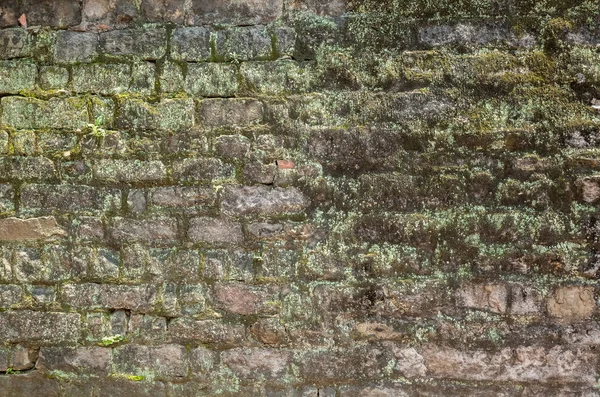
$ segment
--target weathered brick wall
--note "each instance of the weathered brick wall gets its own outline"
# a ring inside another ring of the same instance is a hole
[[[598,304],[600,261],[600,24],[598,0],[458,0],[356,0],[0,0],[0,396],[328,396],[598,396],[600,330]]]

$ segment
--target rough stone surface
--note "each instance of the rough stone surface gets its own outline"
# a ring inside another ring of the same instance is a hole
[[[0,396],[157,396],[366,397],[397,396],[598,396],[600,332],[598,307],[600,268],[600,54],[600,12],[595,1],[201,0],[0,0]]]

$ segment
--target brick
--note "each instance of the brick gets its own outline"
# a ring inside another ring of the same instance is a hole
[[[597,359],[588,349],[571,349],[560,346],[548,348],[540,346],[521,346],[514,348],[506,348],[496,351],[474,350],[470,351],[460,350],[438,346],[430,346],[422,352],[428,372],[428,376],[435,378],[449,378],[465,380],[525,382],[580,382],[584,383],[593,382],[597,375],[594,366]]]
[[[499,284],[473,284],[469,285],[466,285],[457,292],[457,299],[460,305],[464,307],[485,310],[495,313],[505,313],[507,306],[507,299],[508,293],[505,285]]]
[[[35,88],[35,84],[37,73],[37,66],[29,61],[13,60],[15,61],[0,61],[0,94],[15,94],[22,90],[31,90]]]
[[[127,374],[116,374],[114,376],[97,378],[92,381],[84,382],[65,382],[61,383],[61,392],[64,391],[61,395],[74,396],[92,396],[96,395],[108,396],[112,395],[117,396],[140,397],[155,396],[165,396],[166,392],[166,388],[165,383],[159,381],[145,380],[133,380],[126,378]],[[119,375],[124,377],[120,378]]]
[[[300,191],[295,188],[272,188],[264,186],[249,186],[245,187],[231,186],[225,187],[222,203],[222,209],[225,213],[238,215],[255,214],[271,214],[290,213],[297,212],[305,208],[309,205],[309,201]]]
[[[76,342],[79,338],[81,333],[80,324],[81,320],[79,314],[75,313],[62,313],[46,312],[24,311],[9,311],[0,313],[0,338],[7,342],[16,343],[20,342],[59,343]]]
[[[281,16],[283,9],[283,0],[244,0],[240,1],[228,0],[216,3],[211,1],[203,0],[194,0],[192,3],[192,9],[195,15],[194,21],[196,25],[211,24],[253,25],[271,22]]]
[[[110,370],[111,349],[102,347],[95,347],[43,347],[40,349],[39,358],[36,365],[37,369],[43,372],[59,371],[69,373],[103,375],[108,375]]]
[[[95,179],[109,182],[113,181],[118,182],[129,182],[133,183],[159,181],[166,179],[167,174],[165,165],[159,161],[120,160],[102,159],[95,162],[93,169]]]
[[[220,345],[223,346],[238,345],[245,339],[245,330],[242,325],[234,324],[230,324],[221,320],[204,320],[196,321],[189,318],[176,318],[169,323],[168,330],[169,335],[176,341],[185,342],[195,342]]]
[[[0,59],[7,59],[25,57],[31,55],[30,37],[26,31],[20,28],[14,28],[10,29],[6,29],[0,30]]]
[[[581,286],[568,286],[557,288],[547,301],[547,309],[550,316],[561,322],[575,322],[589,317],[596,311],[596,304],[594,296],[594,288]]]
[[[96,309],[120,309],[129,310],[139,313],[144,313],[151,312],[155,310],[154,306],[157,302],[157,288],[152,285],[127,285],[105,284],[87,283],[89,284],[65,284],[62,289],[60,298],[63,303],[74,308],[79,309],[91,310]]]
[[[191,219],[188,234],[189,238],[192,242],[213,243],[238,243],[244,240],[241,225],[239,223],[223,219],[204,217]]]
[[[271,36],[265,27],[241,27],[237,28],[217,31],[216,34],[215,44],[217,57],[221,58],[227,61],[236,60],[236,61],[257,60],[264,60],[272,58],[272,51]]]
[[[4,376],[0,377],[0,397],[25,396],[37,396],[58,397],[62,394],[60,382],[54,379],[48,379],[36,371],[35,371],[17,376]]]
[[[5,1],[0,4],[0,28],[12,27],[18,25],[18,19],[21,14],[20,4],[10,1]]]
[[[239,89],[237,73],[237,68],[233,65],[217,63],[203,63],[201,64],[189,64],[184,87],[185,92],[193,96],[212,97],[233,97]]]
[[[131,67],[125,64],[96,63],[92,64],[75,65],[72,69],[73,79],[73,91],[80,93],[93,93],[106,95],[115,94],[119,94],[125,92],[129,89],[131,78]]]
[[[0,213],[9,214],[14,211],[14,190],[11,184],[0,184]]]
[[[240,135],[222,135],[215,138],[213,142],[213,149],[217,156],[233,160],[246,158],[250,152],[251,144],[250,140],[244,136]]]
[[[68,98],[52,98],[46,101],[30,98],[16,97],[12,97],[4,97],[1,101],[3,111],[2,114],[2,123],[7,126],[18,129],[62,129],[73,130],[84,128],[87,124],[89,120],[86,99],[74,97]]]
[[[309,66],[300,64],[294,61],[284,61],[280,60],[276,62],[246,62],[241,65],[240,72],[244,80],[245,86],[250,92],[268,95],[294,94],[310,92],[311,87],[316,83],[315,74]]]
[[[155,88],[155,83],[156,67],[154,63],[150,62],[136,62],[133,66],[131,81],[129,88],[130,92],[134,92],[138,93],[142,95],[150,95],[154,92]]]
[[[104,233],[102,219],[95,217],[82,216],[77,218],[73,222],[73,226],[75,237],[83,241],[100,241],[104,239]]]
[[[230,164],[224,164],[221,160],[212,158],[192,158],[174,162],[173,167],[173,177],[177,180],[185,182],[204,182],[222,179],[230,178],[234,176],[235,169]]]
[[[476,24],[459,23],[451,25],[431,24],[431,25],[419,28],[418,35],[419,41],[426,46],[433,47],[445,45],[456,45],[480,47],[486,45],[498,45],[507,44],[512,46],[527,47],[534,45],[535,42],[531,36],[527,35],[520,38],[516,37],[505,24],[499,23],[490,23]]]
[[[195,107],[192,99],[164,99],[155,106],[152,106],[139,100],[133,99],[127,99],[121,105],[117,124],[121,129],[142,130],[183,131],[191,129],[194,125],[194,119]]]
[[[0,308],[5,309],[9,309],[21,302],[23,295],[22,289],[19,285],[3,284],[0,287]]]
[[[61,63],[68,63],[89,62],[94,61],[98,54],[99,37],[97,33],[61,31],[57,35],[57,39],[54,54],[55,61]]]
[[[175,60],[196,62],[208,60],[211,56],[210,31],[203,27],[181,27],[174,30],[171,39],[171,57]]]
[[[265,303],[266,301],[266,296],[262,291],[253,289],[243,284],[223,284],[219,283],[214,286],[214,296],[218,307],[232,313],[243,315],[248,315],[262,313],[269,310]]]
[[[121,56],[129,56],[145,60],[156,60],[162,58],[166,52],[166,30],[161,28],[148,28],[146,29],[134,29],[116,30],[100,34],[100,45],[103,53],[110,55]]]
[[[22,10],[27,16],[28,24],[32,26],[39,25],[56,27],[60,28],[64,28],[77,25],[81,22],[81,3],[68,0],[23,0]]]
[[[211,207],[215,205],[216,195],[214,190],[210,188],[196,187],[162,187],[150,189],[148,193],[149,203],[154,206],[163,208],[184,209],[187,211],[201,210],[207,207]]]
[[[252,252],[237,250],[232,252],[223,250],[216,250],[212,251],[207,251],[204,263],[204,272],[203,276],[208,279],[223,280],[239,280],[250,281],[254,278],[253,260],[253,256]]]
[[[121,373],[137,375],[144,375],[151,373],[160,378],[181,378],[187,376],[188,371],[187,350],[184,346],[171,344],[159,346],[146,346],[134,344],[128,344],[114,349],[112,364],[117,372]]]
[[[200,102],[200,121],[207,126],[246,125],[261,122],[263,117],[263,105],[258,101],[250,99],[209,99]]]
[[[184,23],[184,18],[186,15],[187,11],[184,0],[168,0],[164,2],[158,2],[151,0],[142,0],[141,5],[141,10],[147,20],[153,22],[170,22],[181,25]]]
[[[57,223],[54,217],[46,217],[25,219],[11,218],[0,219],[0,241],[20,241],[45,239],[51,237],[64,237],[68,235]]]
[[[295,10],[308,11],[314,13],[318,15],[329,16],[338,16],[342,14],[346,11],[347,5],[347,0],[335,0],[331,1],[325,0],[299,0],[301,1],[294,2],[292,6]]]
[[[129,242],[143,242],[157,244],[171,244],[177,240],[177,221],[172,218],[161,218],[141,220],[122,218],[114,218],[113,225],[109,227],[109,231],[115,240],[120,243]]]
[[[273,381],[280,380],[286,373],[291,361],[291,352],[273,349],[251,348],[237,348],[224,351],[221,354],[221,360],[226,365],[238,376],[243,379],[251,379],[255,380],[266,379]]]
[[[21,204],[24,209],[40,209],[46,212],[50,210],[58,210],[66,212],[90,210],[111,211],[117,211],[120,207],[120,191],[114,190],[100,189],[89,186],[73,185],[51,185],[27,184],[22,187],[21,194]]]
[[[40,86],[43,90],[52,90],[65,89],[68,83],[69,77],[69,73],[67,69],[63,67],[57,66],[40,66],[39,82]]]
[[[537,315],[541,314],[542,306],[542,298],[540,292],[533,288],[519,285],[513,285],[511,288],[511,308],[510,313],[520,315]]]
[[[24,180],[51,179],[56,177],[56,170],[52,161],[44,157],[0,157],[0,178],[6,178]]]
[[[46,245],[43,250],[28,248],[19,249],[15,253],[13,270],[15,279],[20,282],[30,283],[34,282],[51,283],[57,283],[71,278],[72,263],[69,251],[61,246]]]
[[[365,380],[379,378],[387,360],[387,356],[385,351],[376,345],[354,347],[347,349],[330,349],[319,351],[308,351],[299,359],[300,371],[303,378],[306,382],[323,384]]]
[[[38,357],[38,353],[36,349],[31,349],[21,345],[16,345],[13,349],[10,356],[9,362],[9,366],[14,370],[21,371],[30,369],[34,367],[36,363]]]
[[[176,63],[167,61],[163,66],[162,73],[160,77],[160,87],[162,92],[172,93],[173,92],[180,92],[184,90],[184,79],[182,70],[180,65]]]

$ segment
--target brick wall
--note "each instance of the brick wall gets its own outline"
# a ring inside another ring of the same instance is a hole
[[[598,307],[600,259],[600,12],[596,1],[214,0],[0,0],[0,396],[288,396],[292,397],[407,396],[597,396],[600,377]]]

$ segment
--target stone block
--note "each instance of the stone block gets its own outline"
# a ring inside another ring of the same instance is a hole
[[[594,296],[594,288],[585,286],[567,286],[557,288],[547,300],[547,309],[550,316],[561,322],[574,322],[588,318],[596,311],[596,302]]]
[[[156,60],[161,58],[166,54],[167,43],[166,30],[162,28],[147,28],[145,29],[132,29],[116,30],[100,34],[100,45],[102,52],[108,55],[131,57],[147,60]]]
[[[548,347],[536,346],[523,346],[502,349],[498,351],[470,350],[460,350],[438,346],[428,346],[422,353],[428,376],[435,378],[449,378],[465,380],[478,381],[539,382],[593,382],[597,374],[594,365],[597,359],[590,351],[583,349],[571,349],[561,346]]]
[[[187,376],[189,363],[188,362],[188,353],[185,346],[170,344],[159,346],[148,346],[133,344],[128,344],[114,349],[112,364],[116,371],[120,373],[134,375],[145,375],[150,373],[159,378],[182,378]]]
[[[173,244],[177,239],[177,221],[173,218],[161,218],[140,220],[136,219],[120,218],[114,218],[114,223],[108,228],[114,240],[120,243],[133,242],[141,242],[155,244]]]
[[[263,118],[263,106],[261,102],[251,99],[208,99],[200,102],[200,121],[205,125],[213,127],[233,125],[244,125],[256,123],[260,123]]]
[[[0,59],[6,59],[26,57],[31,55],[31,50],[30,37],[26,31],[20,28],[13,28],[11,29],[6,29],[0,30]]]
[[[56,169],[53,162],[49,159],[44,157],[7,157],[3,158],[0,158],[0,174],[7,178],[22,180],[29,180],[52,179],[56,178]]]
[[[220,59],[227,61],[267,60],[273,58],[272,47],[272,40],[270,32],[264,27],[242,27],[238,28],[217,31],[215,40],[216,56]]]
[[[77,25],[81,22],[81,3],[68,0],[23,0],[22,8],[22,12],[27,15],[28,24],[32,26],[38,25],[55,27],[60,28],[65,28]]]
[[[195,25],[213,24],[250,25],[265,24],[274,20],[281,16],[283,9],[283,0],[244,0],[240,1],[230,0],[226,0],[219,2],[215,2],[208,0],[192,0],[192,7],[195,17],[194,21]]]
[[[0,184],[0,213],[10,214],[14,209],[14,190],[11,184]]]
[[[197,321],[189,318],[176,318],[169,323],[168,330],[168,334],[176,341],[184,343],[187,342],[195,342],[225,346],[239,345],[245,339],[245,329],[243,325],[235,324],[230,324],[222,320],[201,320]]]
[[[354,347],[347,349],[325,349],[318,351],[307,351],[299,360],[301,374],[305,382],[324,384],[338,383],[352,381],[352,382],[379,379],[382,375],[383,366],[388,362],[387,357],[387,352],[379,346],[375,345],[368,345],[366,346]]]
[[[12,27],[18,25],[18,19],[21,14],[21,8],[19,3],[12,1],[5,1],[0,4],[0,28]]]
[[[117,125],[122,129],[138,131],[150,130],[173,131],[186,131],[190,129],[194,126],[194,118],[195,108],[193,100],[189,99],[165,99],[153,106],[136,99],[125,99],[121,104]]]
[[[234,176],[235,169],[231,165],[223,163],[221,160],[213,158],[190,158],[174,162],[173,167],[173,177],[178,180],[184,182],[192,182],[213,181],[213,180],[230,178]]]
[[[16,376],[4,376],[0,377],[0,397],[27,396],[35,396],[60,397],[62,393],[60,382],[54,379],[49,379],[36,371],[33,371],[29,373]]]
[[[75,65],[72,70],[73,78],[72,82],[74,91],[80,93],[92,93],[105,95],[118,94],[128,91],[131,79],[131,66],[124,64],[96,63],[88,64]]]
[[[8,311],[0,313],[0,338],[6,342],[17,343],[21,342],[26,343],[72,343],[79,340],[81,332],[81,316],[77,313],[68,313],[40,312],[24,310],[25,311]]]
[[[211,56],[211,35],[209,30],[203,27],[181,27],[174,30],[171,39],[171,56],[174,60],[196,62],[209,60]]]
[[[18,285],[6,284],[2,284],[0,287],[0,308],[5,309],[9,309],[16,305],[20,304],[23,297],[23,292],[22,288]]]
[[[242,64],[240,68],[240,72],[244,80],[244,88],[250,92],[267,95],[296,94],[309,92],[315,81],[316,77],[311,68],[306,65],[302,65],[294,61],[285,61],[282,60],[274,62],[247,62]]]
[[[129,91],[138,93],[142,95],[151,95],[155,90],[155,83],[156,67],[154,63],[150,62],[138,62],[133,65],[131,83],[129,87]]]
[[[268,380],[272,382],[282,381],[282,377],[284,377],[289,369],[292,357],[290,351],[272,349],[256,348],[237,348],[224,351],[221,354],[221,360],[226,365],[239,377],[243,379],[258,380]]]
[[[230,244],[235,243],[239,243],[243,241],[243,235],[241,225],[242,224],[224,219],[205,217],[201,217],[191,219],[188,233],[189,239],[193,242],[197,242],[217,244],[221,244],[226,243]]]
[[[126,182],[136,183],[143,182],[160,181],[166,179],[167,174],[165,165],[160,161],[119,160],[105,159],[101,159],[95,162],[93,169],[94,177],[99,180],[105,181]]]
[[[58,225],[54,217],[50,216],[46,217],[24,219],[14,218],[8,218],[0,219],[0,241],[16,241],[39,240],[51,237],[63,237],[67,236],[67,232]]]
[[[29,61],[15,60],[9,61],[0,61],[0,94],[15,94],[22,90],[31,90],[35,88],[35,82],[37,74],[37,66],[33,63]]]
[[[21,196],[20,195],[22,208],[27,210],[36,209],[46,212],[53,210],[58,210],[63,212],[82,211],[117,211],[120,207],[120,191],[116,190],[94,188],[90,186],[72,185],[63,184],[59,185],[26,184],[22,187]]]
[[[193,96],[210,97],[231,97],[235,95],[239,89],[237,71],[236,66],[228,64],[214,63],[202,63],[200,64],[189,64],[184,87],[185,92]]]
[[[271,214],[292,213],[300,211],[309,205],[309,199],[304,194],[295,188],[273,188],[265,186],[248,186],[244,187],[236,186],[228,186],[225,189],[221,206],[224,213],[237,215],[256,214]]]
[[[207,207],[211,207],[215,205],[216,195],[214,189],[199,187],[159,187],[148,190],[149,203],[153,206],[163,208],[169,208],[189,211],[200,210]]]
[[[240,160],[246,158],[250,152],[251,144],[250,140],[246,137],[242,135],[222,135],[215,138],[213,144],[213,149],[218,157],[234,160]]]
[[[56,62],[63,63],[68,63],[91,62],[98,56],[99,37],[97,33],[85,32],[61,31],[57,34],[57,39],[54,52],[54,58]]]
[[[184,90],[184,82],[183,73],[180,65],[176,63],[167,61],[163,66],[162,73],[160,77],[160,87],[162,92],[172,93],[173,92],[180,92]]]
[[[56,283],[67,280],[71,278],[72,263],[69,251],[62,246],[46,245],[43,249],[25,248],[15,250],[13,271],[15,279],[20,282],[29,283]]]
[[[513,285],[511,288],[511,306],[510,313],[520,315],[537,315],[541,314],[542,306],[542,298],[540,292],[533,288],[520,285]]]
[[[72,308],[90,310],[99,309],[112,310],[116,309],[129,310],[138,313],[145,313],[154,311],[157,300],[157,287],[152,285],[126,285],[86,283],[84,284],[64,284],[60,296],[61,301]]]
[[[3,111],[2,116],[2,123],[7,126],[18,129],[41,129],[74,130],[84,128],[89,121],[88,114],[87,101],[83,98],[72,97],[70,98],[52,98],[47,101],[37,99],[11,96],[2,98],[1,102]]]
[[[68,83],[69,77],[69,72],[66,68],[58,66],[40,66],[39,83],[40,87],[44,90],[53,90],[66,89]]]
[[[494,313],[505,313],[507,306],[507,298],[508,294],[506,286],[501,284],[470,284],[462,287],[457,293],[457,299],[460,306],[477,309],[490,311]]]
[[[93,347],[41,347],[39,354],[39,359],[36,365],[37,369],[46,373],[54,371],[59,371],[67,373],[72,373],[84,375],[108,375],[110,370],[111,350],[110,348],[91,346]]]

